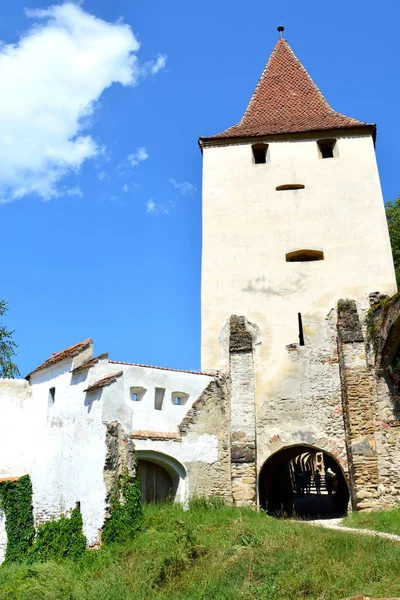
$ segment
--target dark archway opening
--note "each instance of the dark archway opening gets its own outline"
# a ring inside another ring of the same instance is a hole
[[[142,502],[149,503],[157,503],[162,502],[173,496],[175,492],[172,479],[169,473],[160,465],[146,460],[138,460],[138,469],[139,485],[141,493]]]
[[[395,417],[398,421],[400,418],[400,318],[398,318],[391,327],[388,333],[385,343],[381,352],[380,361],[380,371],[384,376],[393,404],[393,408]]]
[[[264,463],[259,476],[259,490],[261,507],[271,515],[284,517],[295,516],[306,519],[319,518],[332,518],[344,515],[347,510],[349,499],[349,492],[346,480],[338,463],[332,456],[317,448],[305,445],[298,445],[282,449],[274,454]]]

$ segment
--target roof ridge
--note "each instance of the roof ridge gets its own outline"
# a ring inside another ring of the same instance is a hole
[[[150,365],[137,363],[121,361],[109,360],[109,363],[116,364],[120,364],[129,366],[133,366],[163,370],[169,371],[186,373],[202,375],[211,376],[215,376],[205,372],[189,370],[172,368],[157,366]]]
[[[31,375],[50,367],[64,360],[74,358],[82,352],[90,347],[93,343],[92,338],[86,338],[86,339],[51,355],[50,357],[35,369],[28,374],[24,379],[29,379]]]

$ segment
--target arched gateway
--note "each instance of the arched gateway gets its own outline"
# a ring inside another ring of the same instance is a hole
[[[321,449],[313,446],[305,445],[294,445],[282,449],[276,452],[266,460],[260,472],[259,483],[260,506],[270,514],[286,516],[294,514],[301,517],[332,517],[342,515],[346,512],[349,500],[349,492],[346,480],[341,467],[334,457]],[[318,481],[321,485],[319,489]]]
[[[148,503],[157,503],[165,501],[167,499],[183,501],[185,492],[184,485],[186,475],[184,467],[175,459],[162,453],[153,451],[142,451],[138,450],[138,475],[142,501]]]

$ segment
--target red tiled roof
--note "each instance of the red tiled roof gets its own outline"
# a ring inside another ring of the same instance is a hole
[[[82,352],[88,349],[93,342],[91,338],[89,338],[79,343],[69,347],[57,353],[55,353],[48,359],[33,371],[26,376],[27,380],[33,374],[37,373],[37,372],[52,366],[61,361],[68,359],[74,358]]]
[[[115,373],[104,378],[91,385],[86,389],[83,391],[87,392],[91,392],[96,391],[110,385],[116,381],[116,379],[120,377],[123,373],[123,371],[118,371],[120,372]]]
[[[268,61],[241,121],[236,125],[214,136],[200,138],[200,143],[216,139],[263,136],[360,127],[366,126],[373,127],[375,133],[375,126],[360,121],[343,115],[333,110],[294,53],[286,40],[280,39],[277,43]]]
[[[123,365],[140,367],[156,369],[175,372],[189,373],[192,374],[203,375],[211,377],[215,377],[215,374],[211,374],[206,372],[197,371],[183,370],[171,368],[161,367],[135,363],[110,360],[109,363],[114,364],[119,364]]]
[[[96,357],[91,358],[72,370],[71,369],[71,373],[75,375],[80,373],[85,370],[90,368],[95,365],[101,360],[109,358],[108,357],[108,353],[104,353]]]
[[[140,431],[132,431],[131,434],[132,437],[138,439],[166,440],[170,440],[181,441],[181,437],[180,434],[171,432],[162,432],[146,431],[142,430]]]
[[[6,477],[0,477],[0,483],[5,482],[15,482],[19,480],[23,476],[19,476],[13,477],[8,476]]]

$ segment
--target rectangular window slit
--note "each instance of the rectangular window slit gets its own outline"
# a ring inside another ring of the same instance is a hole
[[[55,400],[55,387],[49,388],[48,401],[50,405],[54,404]]]
[[[155,401],[154,408],[157,410],[162,410],[163,408],[163,402],[165,393],[165,389],[163,388],[155,388]]]
[[[301,313],[298,313],[298,317],[299,333],[299,344],[300,346],[304,346],[305,344],[304,339],[303,326],[302,321],[302,317]]]

